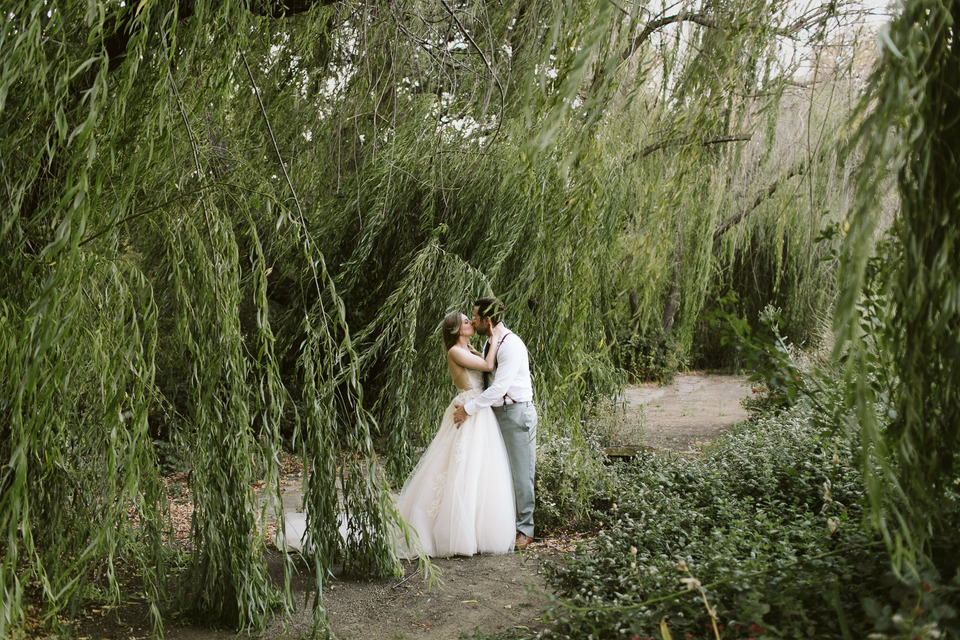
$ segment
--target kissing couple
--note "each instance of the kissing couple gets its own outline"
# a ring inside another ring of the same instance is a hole
[[[528,547],[533,537],[534,484],[537,414],[532,401],[532,388],[527,349],[523,341],[504,325],[504,304],[490,296],[475,301],[472,321],[458,310],[446,316],[442,323],[442,336],[451,377],[459,391],[443,414],[439,430],[403,486],[396,504],[397,511],[409,527],[407,533],[393,532],[395,553],[401,558],[467,556],[479,553],[504,553]],[[283,533],[277,532],[277,546],[302,551],[306,540],[307,513],[285,513]],[[475,350],[469,341],[476,332],[487,337],[482,353]],[[345,521],[340,522],[341,535],[347,536]]]
[[[534,404],[528,354],[524,342],[504,325],[504,304],[493,297],[482,297],[474,303],[472,320],[459,311],[447,315],[442,322],[442,336],[451,378],[459,391],[445,411],[438,432],[404,484],[397,502],[398,513],[417,535],[410,546],[400,544],[400,557],[411,557],[420,552],[432,557],[469,556],[478,553],[504,553],[528,547],[533,537],[534,485],[537,414]],[[469,339],[476,333],[487,337],[482,353],[473,348]]]

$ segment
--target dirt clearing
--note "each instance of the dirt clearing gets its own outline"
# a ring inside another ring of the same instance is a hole
[[[456,640],[460,634],[476,628],[489,635],[511,629],[538,630],[544,626],[540,615],[547,602],[543,563],[573,551],[579,539],[565,536],[554,538],[538,538],[526,551],[505,555],[435,560],[443,581],[429,590],[415,563],[406,563],[405,577],[368,581],[333,578],[325,587],[323,600],[333,632],[343,640]],[[641,385],[625,389],[626,423],[631,427],[623,433],[624,445],[642,445],[682,451],[698,448],[748,416],[740,401],[752,393],[744,377],[703,374],[678,374],[670,385]],[[145,605],[134,604],[113,610],[95,609],[82,614],[77,635],[94,640],[105,638],[150,638]],[[302,603],[308,595],[313,574],[304,567],[292,585],[300,601],[300,610],[292,617],[273,621],[261,638],[297,638],[310,633],[312,621],[310,608]],[[235,633],[181,625],[171,622],[166,625],[166,637],[173,640],[231,640],[237,637]],[[297,482],[292,482],[283,503],[297,503]],[[274,550],[269,561],[273,573],[278,574],[281,560]]]

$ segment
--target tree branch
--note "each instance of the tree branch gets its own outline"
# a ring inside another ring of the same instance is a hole
[[[681,11],[675,15],[662,17],[647,23],[641,31],[621,55],[623,60],[630,58],[654,32],[671,24],[687,21],[712,29],[724,29],[726,25],[722,25],[712,19],[702,15]],[[823,21],[836,14],[836,1],[832,0],[809,11],[784,29],[777,29],[773,32],[786,37],[792,37],[802,30],[823,22]],[[753,30],[761,27],[758,23],[750,22],[745,25],[739,24]]]
[[[117,220],[100,231],[88,236],[78,243],[78,248],[83,246],[107,234],[121,225],[138,218],[166,209],[170,206],[184,199],[195,195],[217,186],[224,186],[234,190],[244,191],[251,194],[255,194],[267,198],[273,198],[271,194],[255,190],[240,184],[224,182],[211,182],[203,186],[185,192],[149,209],[132,213]]]
[[[106,31],[113,34],[104,39],[103,44],[109,57],[109,68],[112,72],[119,67],[125,56],[131,38],[136,29],[144,26],[137,21],[138,12],[130,10],[115,15],[112,21],[112,28]],[[304,13],[316,6],[325,6],[335,4],[341,0],[256,0],[247,8],[254,14],[278,19]],[[192,17],[195,13],[195,6],[193,0],[180,0],[177,4],[177,17],[182,20]]]
[[[632,155],[630,159],[634,160],[645,157],[658,150],[667,146],[681,144],[685,144],[691,142],[693,136],[688,136],[677,139],[663,139],[645,147],[639,152]],[[703,139],[698,142],[703,146],[707,146],[716,144],[751,140],[752,134],[735,134]]]
[[[623,60],[630,58],[654,32],[664,27],[674,23],[687,21],[696,23],[708,28],[720,29],[721,27],[714,21],[704,16],[681,11],[681,12],[672,16],[666,16],[647,23],[644,28],[624,51],[622,55]]]
[[[491,77],[500,94],[501,108],[500,114],[497,120],[497,126],[493,135],[496,136],[500,130],[503,118],[503,113],[505,109],[505,92],[494,70],[483,51],[477,44],[472,36],[456,16],[453,10],[445,0],[441,0],[441,3],[454,21],[461,32],[479,54]]]
[[[808,169],[808,162],[807,158],[803,158],[796,164],[784,175],[775,180],[768,186],[760,192],[759,192],[750,206],[734,214],[721,223],[715,230],[713,234],[713,241],[718,240],[724,233],[747,217],[750,213],[761,205],[764,201],[773,196],[778,189],[780,185],[787,181],[794,176],[803,174]]]
[[[316,263],[311,256],[310,234],[306,232],[308,228],[298,195],[290,177],[275,137],[259,90],[244,52],[240,49],[239,53],[244,66],[247,72],[271,141],[283,174],[295,203],[301,227],[304,234],[304,245],[319,300],[322,296],[322,289]]]

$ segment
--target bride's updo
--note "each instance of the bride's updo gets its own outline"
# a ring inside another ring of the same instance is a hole
[[[443,341],[446,351],[456,345],[459,338],[462,319],[462,314],[458,311],[454,311],[447,315],[442,322],[442,333]]]

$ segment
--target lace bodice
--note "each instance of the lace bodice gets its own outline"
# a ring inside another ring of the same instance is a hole
[[[484,386],[483,383],[483,373],[476,370],[468,369],[467,372],[470,383],[470,390],[475,391],[482,391]]]
[[[475,370],[467,369],[466,371],[468,380],[470,385],[470,389],[460,389],[456,397],[453,402],[462,404],[480,394],[484,390],[483,376],[482,372]]]

